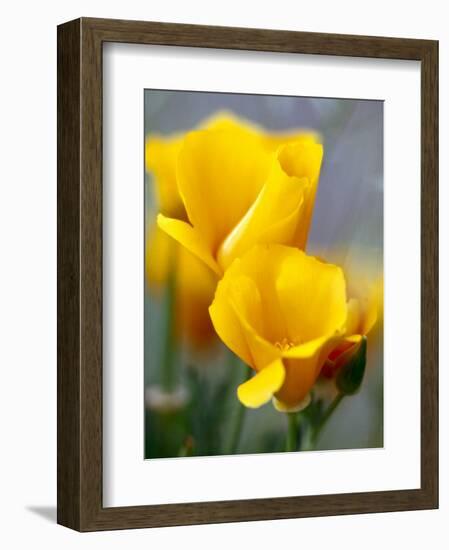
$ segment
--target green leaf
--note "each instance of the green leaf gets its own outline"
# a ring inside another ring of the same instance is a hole
[[[363,336],[358,348],[345,364],[343,364],[339,370],[336,381],[337,387],[342,394],[347,395],[354,395],[359,389],[363,380],[366,366],[367,348],[367,340],[366,336]]]

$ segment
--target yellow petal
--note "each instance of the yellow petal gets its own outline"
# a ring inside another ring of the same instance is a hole
[[[234,309],[226,299],[222,299],[220,295],[220,286],[219,284],[214,300],[209,308],[209,313],[216,332],[225,345],[239,357],[248,365],[253,366],[253,360],[242,328],[239,320],[235,313]]]
[[[281,403],[284,408],[295,409],[301,405],[314,385],[329,354],[337,343],[341,341],[342,331],[334,334],[319,338],[301,345],[293,347],[283,353],[283,362],[286,373],[284,384],[280,390],[276,395],[276,399]]]
[[[304,139],[279,148],[278,152],[272,156],[272,165],[269,175],[256,200],[232,231],[221,244],[217,258],[223,269],[229,266],[233,259],[240,256],[256,244],[285,244],[304,248],[309,230],[322,156],[322,146],[311,140]]]
[[[350,343],[355,344],[359,343],[362,340],[363,336],[364,335],[357,334],[353,334],[353,335],[345,337],[343,340]]]
[[[241,258],[235,260],[227,270],[219,286],[227,289],[227,293],[217,294],[216,298],[229,301],[230,297],[229,289],[233,286],[233,304],[240,314],[253,329],[260,327],[260,336],[270,342],[274,343],[282,340],[286,333],[285,320],[279,307],[275,284],[280,265],[288,247],[260,245],[254,247]],[[237,294],[234,281],[246,277],[253,281],[261,300],[261,312],[259,316],[248,317],[245,312],[244,301],[246,296],[250,296],[249,292],[240,294],[240,302]]]
[[[291,131],[279,132],[266,132],[263,138],[266,147],[271,150],[275,150],[279,148],[279,146],[295,142],[300,142],[315,144],[320,143],[320,137],[318,133],[307,130],[289,130]]]
[[[318,358],[311,358],[307,360],[283,360],[286,374],[285,378],[285,382],[282,388],[276,395],[277,400],[282,403],[285,408],[294,408],[303,401],[314,385],[319,375],[319,369],[317,374]]]
[[[323,351],[324,348],[332,347],[335,343],[335,341],[340,339],[343,334],[343,330],[341,330],[329,335],[329,334],[304,343],[299,345],[293,346],[283,352],[282,356],[287,359],[304,360],[309,360],[316,361],[320,354],[328,355],[325,350]]]
[[[252,378],[238,387],[237,394],[241,403],[247,407],[253,408],[257,408],[268,402],[283,384],[285,376],[285,371],[281,360],[278,359],[259,372]]]
[[[228,129],[195,131],[187,134],[178,157],[177,174],[178,187],[190,221],[214,256],[221,243],[243,216],[254,201],[266,179],[271,162],[271,156],[262,146],[259,139],[247,132],[238,132]]]
[[[215,113],[206,119],[201,123],[200,127],[207,129],[231,129],[235,131],[250,133],[258,138],[266,149],[272,151],[276,151],[279,146],[292,142],[302,141],[314,143],[317,143],[321,140],[318,134],[309,130],[300,130],[296,129],[284,131],[270,131],[266,130],[253,121],[235,115],[230,111],[222,110]]]
[[[289,249],[285,252],[276,283],[276,289],[280,308],[287,324],[287,336],[290,342],[295,343],[309,342],[324,335],[329,335],[342,328],[346,322],[347,312],[345,282],[342,270],[335,265],[324,263],[296,249]]]
[[[209,310],[214,327],[221,340],[237,355],[246,363],[256,370],[263,368],[279,356],[279,351],[269,342],[263,338],[263,316],[262,305],[259,292],[253,281],[248,277],[239,274],[239,261],[236,261],[229,269],[217,287],[214,300]]]
[[[157,221],[159,227],[193,254],[200,259],[213,271],[218,275],[221,275],[220,269],[212,255],[202,239],[202,236],[190,225],[183,221],[166,217],[161,214],[158,214]]]
[[[310,182],[315,183],[319,176],[323,154],[323,146],[319,143],[306,139],[300,139],[297,141],[293,141],[283,146],[279,150],[279,160],[283,169],[288,175],[307,178]]]
[[[304,198],[304,191],[308,184],[308,179],[287,175],[282,169],[276,156],[273,155],[271,169],[267,179],[256,200],[247,212],[222,243],[217,256],[218,261],[223,269],[227,268],[235,258],[240,256],[257,244],[289,244],[293,242],[295,233],[298,225],[301,221],[301,215]]]
[[[301,220],[297,227],[294,243],[299,249],[305,249],[310,228],[318,183],[323,155],[323,148],[321,144],[317,143],[312,140],[304,139],[304,140],[293,142],[280,149],[279,154],[279,161],[284,171],[289,175],[293,175],[299,178],[308,178],[309,184],[305,190],[304,203],[304,209]]]
[[[248,278],[242,277],[233,284],[231,290],[229,300],[239,322],[249,351],[251,356],[251,365],[256,370],[260,370],[280,356],[280,350],[264,338],[265,329],[264,325],[265,319],[265,315],[260,294],[253,281]]]

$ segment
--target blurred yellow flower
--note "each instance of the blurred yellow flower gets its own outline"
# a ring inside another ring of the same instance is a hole
[[[165,138],[157,136],[152,136],[147,138],[145,148],[145,160],[146,170],[154,175],[155,191],[159,210],[167,215],[185,219],[185,212],[181,197],[180,197],[176,181],[176,159],[182,144],[182,137],[177,135],[170,138]]]
[[[150,287],[157,290],[164,287],[168,280],[170,272],[175,271],[175,284],[176,330],[179,337],[184,337],[197,348],[202,348],[215,341],[216,337],[209,315],[208,308],[212,301],[217,281],[216,275],[200,260],[155,225],[150,224],[147,232],[145,262],[147,283]],[[154,188],[159,210],[165,214],[186,220],[187,218],[176,180],[176,167],[177,159],[184,137],[182,133],[167,137],[152,135],[147,138],[145,146],[145,162],[147,171],[154,176]],[[225,116],[220,115],[204,122],[206,126],[226,124],[232,120]]]
[[[173,270],[175,280],[174,295],[176,311],[175,321],[178,338],[186,338],[195,348],[203,348],[216,340],[216,335],[207,309],[212,302],[217,281],[216,277],[206,266],[183,247],[154,225],[147,232],[145,261],[146,275],[148,285],[157,290],[164,287],[169,277],[169,273]]]
[[[147,168],[155,173],[161,212],[158,217],[159,226],[220,276],[235,259],[257,244],[281,243],[304,249],[309,231],[323,153],[323,149],[315,134],[302,132],[288,133],[266,133],[257,127],[225,114],[219,114],[204,122],[200,130],[168,138],[152,137],[148,139],[146,152]]]
[[[214,327],[222,341],[249,366],[256,371],[256,375],[238,388],[238,396],[241,402],[248,407],[257,408],[272,399],[277,410],[288,411],[298,410],[305,405],[308,395],[329,355],[342,344],[352,345],[360,341],[363,335],[369,331],[375,321],[375,312],[366,309],[357,298],[347,299],[345,278],[342,270],[338,266],[326,263],[308,255],[296,248],[278,245],[255,246],[250,252],[233,262],[218,285],[213,303],[209,309]]]
[[[375,325],[379,326],[382,319],[383,309],[383,277],[376,275],[367,276],[360,267],[356,270],[349,267],[345,269],[345,274],[347,290],[348,295],[352,297],[348,305],[350,309],[350,323],[347,328],[348,333],[351,332],[355,334],[366,335],[371,332]],[[337,346],[332,351],[329,355],[320,374],[327,378],[333,378],[343,364],[348,359],[354,348],[354,343],[349,340],[344,340]],[[370,340],[377,338],[379,334],[371,334]]]

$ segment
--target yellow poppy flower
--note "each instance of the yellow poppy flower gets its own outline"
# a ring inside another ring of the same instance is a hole
[[[217,281],[215,275],[199,260],[155,225],[147,231],[145,262],[146,278],[149,286],[155,290],[163,288],[168,279],[171,269],[175,274],[175,299],[176,314],[175,318],[177,338],[184,338],[198,349],[202,349],[216,341],[216,335],[207,309],[212,302]]]
[[[176,187],[186,214],[171,214],[178,209],[159,193],[162,213],[158,217],[159,227],[185,247],[220,277],[233,260],[257,244],[281,243],[304,249],[309,231],[323,153],[322,147],[314,134],[301,132],[297,133],[271,134],[222,113],[204,123],[204,129],[169,138],[165,156],[156,154],[162,143],[159,137],[147,142],[147,166],[154,171],[158,180],[167,182],[166,187]],[[165,162],[170,156],[171,162]]]
[[[215,330],[224,343],[249,366],[256,371],[256,375],[238,388],[238,397],[244,405],[255,409],[274,397],[274,404],[278,410],[289,411],[298,410],[304,406],[310,390],[317,379],[326,360],[333,350],[344,343],[353,344],[360,341],[369,324],[373,322],[374,316],[369,319],[357,298],[347,299],[345,277],[340,267],[326,263],[308,255],[296,248],[277,245],[263,245],[255,247],[244,256],[234,261],[218,284],[214,300],[209,310]]]
[[[179,192],[176,180],[176,171],[177,157],[183,143],[186,132],[180,132],[169,136],[165,136],[157,134],[151,134],[147,137],[145,145],[145,164],[147,172],[154,174],[155,189],[159,209],[163,214],[177,218],[186,219],[185,209]],[[223,111],[205,119],[198,125],[198,129],[231,129],[235,131],[251,133],[255,134],[258,130],[257,127],[248,123],[242,124],[233,115]],[[288,140],[287,134],[284,140]]]

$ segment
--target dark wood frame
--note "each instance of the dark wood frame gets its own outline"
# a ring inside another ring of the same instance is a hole
[[[336,35],[326,34],[82,18],[58,26],[58,360],[58,523],[82,531],[289,518],[437,508],[438,504],[438,140],[438,42],[425,40]],[[421,209],[422,225],[421,250],[422,257],[421,384],[421,489],[344,494],[273,498],[235,501],[104,508],[102,504],[102,46],[103,42],[124,42],[133,43],[397,59],[421,61],[421,145],[422,159]]]

